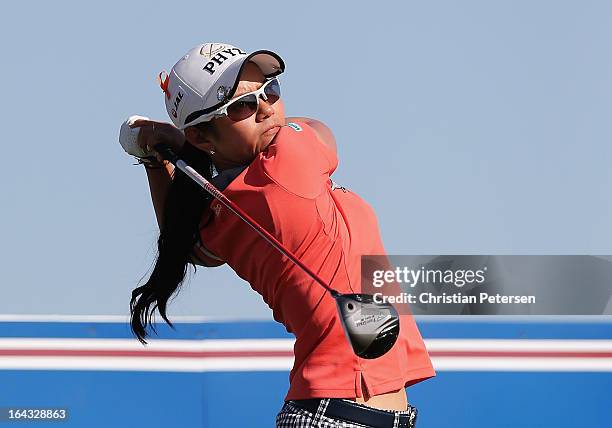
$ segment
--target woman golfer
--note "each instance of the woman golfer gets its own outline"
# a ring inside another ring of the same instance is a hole
[[[385,254],[375,214],[370,206],[355,193],[335,184],[330,178],[338,163],[335,140],[330,130],[316,119],[286,118],[277,76],[284,71],[284,61],[272,51],[257,51],[249,54],[229,44],[207,43],[192,48],[169,72],[159,76],[166,107],[173,124],[140,119],[131,126],[140,129],[137,154],[145,166],[160,231],[157,260],[149,280],[133,292],[131,304],[131,326],[136,336],[143,342],[155,307],[167,323],[166,303],[182,284],[188,265],[217,266],[226,263],[258,293],[273,311],[273,317],[295,335],[295,362],[290,374],[290,387],[276,421],[276,427],[414,427],[417,410],[408,404],[405,387],[436,375],[418,330],[411,315],[400,316],[400,335],[393,347],[377,359],[363,359],[354,353],[345,336],[333,297],[241,220],[184,174],[148,149],[162,142],[173,150],[336,290],[342,293],[360,293],[360,255]],[[327,87],[322,97],[331,94]]]

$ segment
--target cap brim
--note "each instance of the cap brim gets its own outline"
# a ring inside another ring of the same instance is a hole
[[[246,63],[250,61],[255,63],[259,66],[266,78],[273,77],[280,74],[284,71],[285,65],[281,57],[275,53],[267,50],[259,50],[248,55],[243,61],[238,74],[242,71]]]
[[[188,127],[207,120],[196,121],[198,119],[216,110],[233,97],[237,89],[239,82],[239,77],[248,62],[253,62],[259,67],[266,78],[274,77],[284,72],[285,68],[284,62],[280,56],[272,51],[264,50],[258,50],[248,55],[242,60],[239,68],[237,68],[236,74],[233,78],[234,84],[228,92],[226,98],[222,101],[211,107],[191,113],[186,119],[185,124],[179,129],[184,129]]]

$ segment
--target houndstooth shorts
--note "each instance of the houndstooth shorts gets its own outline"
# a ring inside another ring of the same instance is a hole
[[[304,409],[299,408],[292,404],[291,400],[285,402],[281,410],[276,417],[276,428],[308,428],[312,427],[317,428],[385,428],[387,427],[372,427],[356,423],[328,417],[324,415],[326,409],[330,399],[323,399],[316,413],[316,414]],[[404,414],[411,414],[409,410],[392,412],[397,415]],[[397,417],[393,426],[388,428],[397,428],[398,424]],[[367,408],[369,406],[362,406]]]

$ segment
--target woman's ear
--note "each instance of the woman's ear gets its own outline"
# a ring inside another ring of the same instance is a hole
[[[184,130],[186,140],[192,145],[197,148],[204,151],[209,152],[214,149],[214,143],[208,133],[200,129],[195,126],[190,126]]]

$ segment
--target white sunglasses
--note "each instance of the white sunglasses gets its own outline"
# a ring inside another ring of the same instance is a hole
[[[245,94],[232,100],[217,110],[211,113],[215,116],[227,116],[234,121],[241,121],[251,116],[257,112],[259,105],[260,96],[270,104],[274,104],[279,99],[281,94],[279,82],[277,78],[272,78],[264,83],[259,89]]]
[[[259,89],[242,95],[232,100],[215,110],[194,120],[184,127],[191,126],[199,123],[204,122],[216,117],[228,116],[232,121],[237,122],[245,119],[255,114],[258,110],[260,97],[270,104],[274,104],[280,97],[281,93],[279,80],[275,77],[266,81]]]

